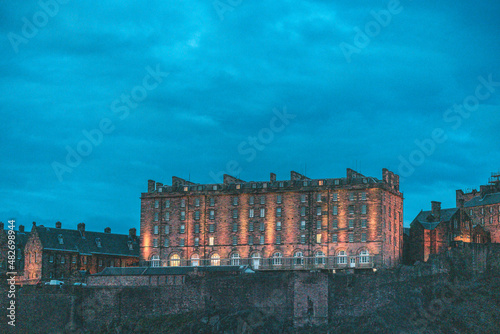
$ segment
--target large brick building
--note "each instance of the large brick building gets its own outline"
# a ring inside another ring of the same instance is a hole
[[[457,207],[464,208],[471,218],[474,224],[482,226],[491,233],[491,242],[496,243],[500,243],[500,173],[493,173],[489,181],[489,185],[481,185],[479,191],[475,190],[465,193],[461,190],[456,190],[456,203]]]
[[[333,179],[311,179],[292,171],[290,180],[277,180],[273,172],[268,182],[246,182],[225,174],[223,184],[197,184],[172,176],[172,186],[149,180],[148,191],[141,196],[141,260],[154,266],[250,264],[254,269],[302,269],[314,267],[338,268],[391,267],[400,263],[402,257],[403,219],[403,195],[399,190],[399,176],[384,168],[381,180],[363,175],[348,168],[346,177]]]
[[[136,229],[130,229],[129,235],[112,234],[110,228],[106,228],[104,233],[98,232],[86,231],[84,222],[77,225],[77,229],[62,229],[61,223],[57,222],[55,228],[42,226],[38,226],[34,222],[24,247],[24,275],[22,283],[27,284],[32,284],[52,279],[78,279],[82,273],[89,274],[97,273],[108,267],[125,267],[137,265],[139,258],[139,239],[136,235]]]

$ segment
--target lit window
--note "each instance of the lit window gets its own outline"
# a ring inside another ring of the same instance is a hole
[[[170,256],[170,266],[180,266],[180,256],[178,254],[174,254]]]
[[[237,184],[236,187],[236,189],[241,189],[241,184]]]
[[[319,233],[317,234],[316,235],[316,243],[320,244],[322,241],[322,235],[323,234]]]
[[[215,242],[215,238],[213,237],[209,237],[209,246],[214,246]]]
[[[214,266],[220,266],[220,256],[216,253],[215,253],[211,255],[211,265]]]
[[[189,187],[188,186],[184,186],[184,190],[186,193],[189,189]]]
[[[319,186],[323,186],[324,182],[324,180],[319,180],[318,183]]]

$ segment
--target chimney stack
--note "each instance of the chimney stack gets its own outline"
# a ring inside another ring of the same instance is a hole
[[[23,232],[25,232],[25,228],[24,225],[19,225],[19,232],[25,233]]]
[[[58,222],[56,222],[55,226],[57,227],[55,228],[61,229],[62,224],[61,223],[59,220]]]
[[[276,182],[276,174],[274,173],[270,173],[270,182]]]
[[[77,229],[81,234],[82,238],[85,238],[85,224],[82,222],[77,225]]]
[[[136,228],[133,228],[129,229],[129,237],[135,238],[136,236]]]
[[[150,193],[155,191],[155,181],[153,180],[148,180],[148,192]]]
[[[110,227],[106,227],[104,230],[104,233],[111,233],[111,228]]]
[[[4,228],[4,223],[2,222],[0,222],[0,230],[3,230]]]
[[[432,208],[432,215],[438,220],[440,220],[441,202],[433,201],[431,202]]]

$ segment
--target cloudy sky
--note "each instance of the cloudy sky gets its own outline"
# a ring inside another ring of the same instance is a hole
[[[288,180],[290,169],[305,173],[312,178],[343,177],[348,167],[379,178],[384,167],[402,175],[401,188],[405,196],[405,226],[423,209],[429,209],[431,200],[443,201],[443,207],[453,207],[456,189],[483,185],[492,172],[500,169],[499,139],[500,115],[500,21],[498,1],[442,1],[438,3],[371,1],[336,2],[330,1],[171,1],[83,3],[75,1],[43,0],[39,1],[3,1],[0,5],[0,113],[3,127],[0,133],[0,221],[15,217],[19,224],[30,225],[32,221],[51,226],[59,219],[67,229],[83,221],[91,231],[110,226],[114,232],[126,233],[130,227],[139,227],[140,193],[146,191],[148,178],[170,184],[172,174],[198,183],[211,183],[226,171],[246,180],[267,180],[271,171]]]

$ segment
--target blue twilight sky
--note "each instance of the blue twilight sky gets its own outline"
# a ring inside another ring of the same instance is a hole
[[[0,120],[0,221],[15,217],[19,224],[31,225],[32,221],[51,226],[59,219],[67,229],[85,221],[88,229],[101,231],[108,225],[115,232],[126,233],[130,227],[139,227],[140,193],[146,191],[148,178],[169,184],[173,175],[209,184],[223,172],[235,173],[245,180],[268,180],[271,171],[281,179],[288,179],[290,170],[305,172],[310,178],[343,177],[348,166],[380,179],[384,166],[403,176],[401,188],[405,196],[405,223],[406,227],[421,209],[429,209],[431,200],[443,201],[443,207],[453,207],[456,189],[484,185],[492,171],[500,170],[499,138],[500,112],[500,2],[440,1],[436,3],[409,1],[339,1],[263,1],[233,0],[207,1],[91,2],[45,0],[39,1],[3,1],[0,5]]]

